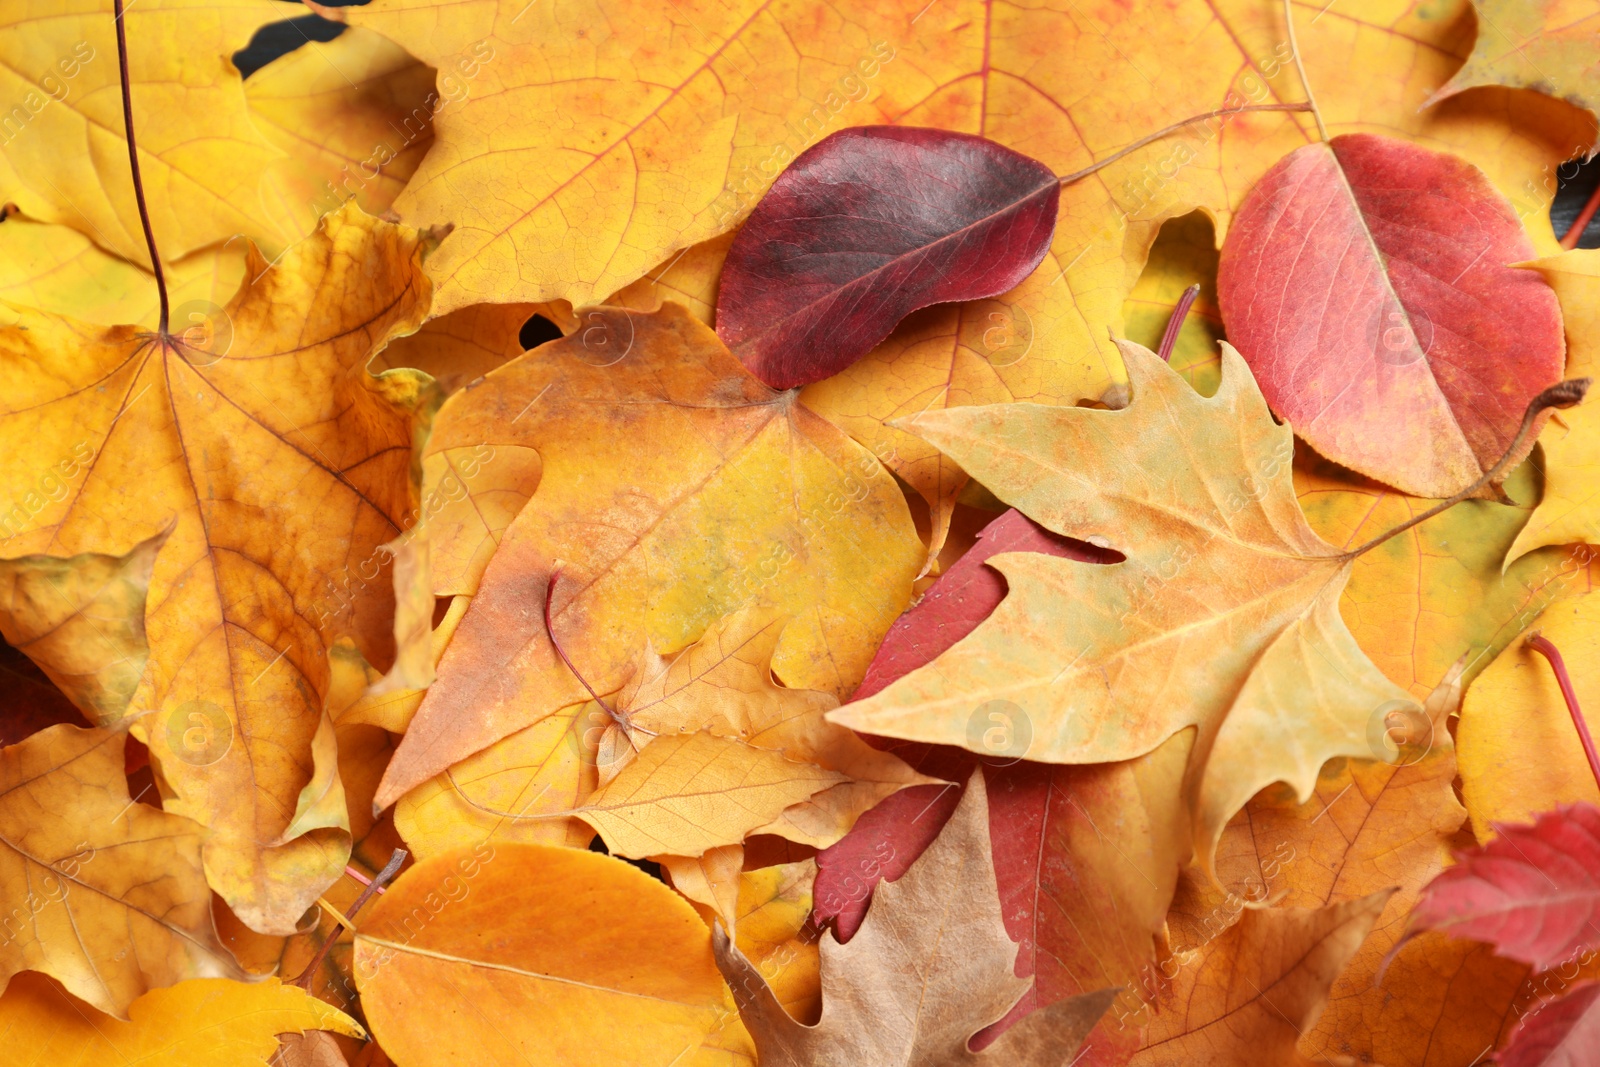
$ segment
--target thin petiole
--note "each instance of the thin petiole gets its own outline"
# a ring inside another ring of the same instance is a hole
[[[135,137],[131,100],[131,87],[122,0],[113,0],[113,5],[120,71],[122,102],[131,173],[140,217],[158,290],[159,310],[158,332],[163,338],[169,335],[169,299],[163,267],[155,242],[144,190]]]
[[[1580,739],[1597,786],[1600,786],[1600,757],[1588,729],[1569,675],[1560,652],[1550,640],[1536,632],[1526,639],[1525,644],[1545,658],[1553,671]]]
[[[352,904],[347,914],[339,916],[340,920],[324,941],[316,954],[301,974],[289,983],[300,987],[309,992],[315,974],[350,921],[372,896],[384,891],[383,886],[395,877],[408,855],[404,849],[396,849],[382,870],[373,879],[366,879],[347,864],[346,873],[365,884],[365,888]],[[324,904],[332,911],[332,905]]]
[[[1202,287],[1197,283],[1188,287],[1181,296],[1169,319],[1157,353],[1163,361],[1170,363],[1170,358],[1185,320]]]
[[[1219,109],[1196,115],[1178,122],[1138,140],[1107,157],[1079,170],[1059,178],[1060,184],[1065,185],[1084,178],[1155,141],[1167,136],[1189,125],[1215,118],[1253,112],[1295,112],[1312,110],[1312,105],[1304,103],[1245,105],[1240,107]]]

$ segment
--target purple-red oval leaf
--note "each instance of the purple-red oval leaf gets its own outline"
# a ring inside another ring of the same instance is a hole
[[[1391,138],[1360,134],[1299,148],[1268,171],[1244,202],[1228,234],[1219,263],[1218,292],[1228,337],[1248,361],[1269,404],[1315,449],[1337,462],[1416,496],[1444,498],[1468,486],[1497,461],[1512,443],[1529,400],[1561,377],[1564,353],[1560,311],[1554,293],[1537,273],[1508,266],[1536,255],[1511,206],[1471,163]]]
[[[910,312],[933,304],[994,297],[1016,286],[1033,271],[1048,250],[1057,217],[1060,182],[1044,164],[981,137],[928,128],[865,126],[840,130],[801,154],[764,195],[734,240],[723,267],[717,301],[716,332],[754,375],[778,390],[802,386],[833,375],[868,353]]]

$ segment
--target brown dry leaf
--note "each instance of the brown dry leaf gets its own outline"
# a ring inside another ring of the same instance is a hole
[[[978,629],[932,662],[866,699],[830,713],[830,719],[868,733],[980,749],[971,727],[975,710],[990,700],[1008,700],[1031,727],[1030,760],[1074,764],[1120,761],[1144,754],[1187,726],[1199,728],[1189,772],[1196,852],[1205,865],[1226,822],[1262,787],[1281,780],[1308,797],[1324,762],[1339,755],[1370,755],[1367,722],[1377,708],[1409,700],[1362,653],[1339,615],[1338,602],[1352,561],[1312,532],[1292,495],[1292,430],[1274,421],[1242,358],[1224,344],[1220,386],[1206,399],[1149,350],[1123,342],[1133,400],[1121,411],[1006,404],[930,413],[904,423],[957,460],[1001,498],[1055,532],[1120,550],[1128,561],[1108,566],[1036,554],[1003,554],[990,562],[1006,576],[1012,592]],[[1108,483],[1106,471],[1138,475]]]
[[[378,1042],[405,1067],[455,1067],[469,1063],[561,1064],[565,1067],[704,1067],[750,1063],[752,1057],[712,958],[709,931],[691,905],[658,881],[616,858],[576,849],[513,843],[460,848],[417,863],[362,912],[354,965],[367,1018]]]
[[[0,983],[24,969],[46,972],[95,1008],[124,1018],[135,999],[156,988],[194,977],[232,976],[239,972],[213,929],[209,897],[200,860],[202,827],[186,818],[131,801],[124,772],[123,733],[61,725],[50,727],[0,751],[0,887],[7,909],[0,921]]]
[[[986,796],[981,772],[975,772],[955,813],[935,841],[900,879],[878,886],[871,909],[850,943],[842,946],[829,935],[821,944],[822,1013],[816,1025],[802,1025],[788,1014],[755,966],[719,926],[715,932],[717,961],[734,992],[763,1064],[773,1067],[853,1067],[862,1063],[985,1064],[1051,1067],[1069,1061],[1111,1001],[1114,989],[1079,995],[1026,1016],[979,1054],[967,1049],[971,1036],[1003,1016],[1032,983],[1013,974],[1017,945],[1008,939],[1001,916],[990,844]]]
[[[278,1035],[279,1047],[267,1067],[350,1067],[337,1041],[332,1034],[321,1030],[312,1030],[300,1034],[290,1033]]]
[[[439,465],[469,452],[480,457],[479,479],[502,495],[502,470],[539,472],[531,501],[501,535],[429,519],[437,594],[475,594],[378,794],[382,805],[500,739],[584,701],[585,688],[557,655],[542,618],[552,569],[566,561],[547,614],[595,692],[617,692],[642,647],[674,652],[699,639],[714,622],[753,601],[792,617],[773,655],[772,671],[791,687],[841,694],[857,684],[878,640],[905,604],[924,553],[899,487],[877,461],[840,431],[750,376],[709,329],[673,303],[652,315],[605,308],[603,337],[592,324],[520,358],[448,400],[438,414],[424,460],[424,505],[453,476],[471,499],[477,483]],[[489,560],[477,589],[476,562]]]
[[[1362,944],[1391,893],[1380,890],[1362,898],[1320,908],[1249,909],[1226,934],[1177,959],[1179,969],[1150,1024],[1141,1051],[1131,1060],[1133,1067],[1189,1067],[1200,1062],[1215,1067],[1242,1067],[1303,1063],[1296,1052],[1296,1041],[1316,1023],[1328,998],[1329,987]]]
[[[19,326],[0,329],[0,364],[12,385],[0,408],[0,473],[7,484],[32,484],[84,441],[93,457],[64,494],[44,502],[27,527],[0,540],[0,556],[117,554],[169,530],[156,558],[145,616],[150,658],[129,711],[172,791],[167,808],[207,824],[206,875],[246,922],[264,932],[291,933],[302,912],[344,866],[348,840],[323,702],[328,683],[327,646],[339,633],[352,633],[370,660],[387,658],[389,599],[377,547],[397,534],[411,504],[410,457],[413,415],[426,382],[400,371],[374,379],[361,369],[374,347],[421,322],[429,299],[419,234],[346,207],[270,269],[253,253],[250,278],[224,311],[229,330],[214,336],[215,348],[163,344],[135,327],[100,328],[28,310]]]
[[[1477,1041],[1474,1052],[1495,1039],[1499,1020],[1443,1014],[1454,992],[1449,983],[1425,981],[1427,960],[1440,951],[1440,940],[1408,944],[1392,963],[1413,975],[1405,985],[1377,981],[1387,953],[1400,939],[1420,889],[1448,864],[1466,814],[1451,787],[1457,768],[1447,723],[1460,704],[1465,656],[1440,681],[1421,714],[1402,706],[1378,710],[1370,722],[1371,759],[1337,759],[1324,767],[1313,796],[1303,804],[1281,785],[1258,793],[1225,830],[1216,853],[1217,884],[1193,872],[1182,881],[1170,922],[1175,946],[1197,948],[1237,919],[1244,909],[1263,906],[1315,908],[1357,900],[1383,889],[1395,889],[1365,942],[1350,958],[1329,991],[1328,1008],[1299,1041],[1304,1056],[1347,1056],[1383,1064],[1421,1064],[1443,1029],[1452,1032],[1460,1045]],[[1385,762],[1385,735],[1400,748]],[[1433,1013],[1443,1017],[1428,1026],[1419,1022]]]
[[[329,1032],[358,1037],[364,1032],[352,1019],[299,990],[270,979],[257,983],[202,978],[148,992],[132,1004],[129,1021],[112,1018],[78,1004],[42,975],[24,974],[15,979],[0,998],[0,1032],[5,1034],[8,1063],[50,1064],[54,1067],[103,1067],[110,1064],[149,1064],[164,1067],[253,1067],[267,1063],[283,1035],[302,1033],[329,1041]],[[274,1067],[287,1062],[273,1058]]]

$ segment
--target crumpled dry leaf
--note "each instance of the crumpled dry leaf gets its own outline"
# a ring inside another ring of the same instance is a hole
[[[43,976],[25,973],[12,980],[0,1002],[0,1031],[5,1034],[8,1062],[76,1067],[103,1067],[108,1064],[158,1063],[163,1067],[258,1067],[279,1048],[279,1034],[335,1032],[353,1037],[365,1036],[353,1019],[300,990],[272,978],[256,983],[214,979],[196,979],[148,992],[132,1003],[128,1022],[80,1006]]]
[[[987,800],[981,772],[975,772],[956,811],[939,836],[902,878],[878,886],[871,909],[851,942],[842,946],[830,935],[821,944],[822,1013],[816,1025],[804,1025],[788,1015],[754,965],[719,926],[714,933],[717,961],[734,992],[763,1064],[775,1067],[852,1067],[864,1063],[971,1064],[1057,1065],[1068,1061],[1110,1003],[1114,989],[1082,994],[1026,1016],[979,1054],[968,1050],[970,1036],[1004,1015],[1031,983],[1012,974],[1017,945],[1008,938],[1001,917],[989,836]]]
[[[1180,960],[1180,968],[1158,1014],[1153,1015],[1142,1049],[1132,1060],[1133,1067],[1187,1067],[1200,1062],[1215,1067],[1247,1067],[1303,1063],[1294,1048],[1302,1032],[1313,1027],[1326,1002],[1330,985],[1363,942],[1391,893],[1380,890],[1368,896],[1320,908],[1250,909],[1227,933]]]
[[[104,1012],[124,1017],[131,1003],[153,989],[191,978],[236,975],[238,970],[216,936],[200,856],[203,828],[192,820],[131,801],[124,774],[123,733],[62,724],[45,729],[0,752],[0,882],[7,909],[0,926],[0,983],[26,968],[51,974],[70,992]]]
[[[471,453],[491,500],[501,499],[508,479],[533,496],[502,535],[428,516],[437,594],[475,594],[379,791],[381,806],[496,741],[584,701],[585,688],[557,655],[543,621],[548,590],[552,624],[589,685],[602,694],[620,689],[640,648],[678,651],[699,638],[715,621],[754,600],[792,617],[773,656],[772,671],[792,688],[845,693],[857,683],[880,636],[905,604],[924,553],[900,489],[876,460],[834,427],[752,378],[704,325],[671,303],[653,315],[604,308],[603,327],[590,325],[522,357],[448,400],[438,414],[424,458],[424,505],[449,484],[474,501],[479,482],[458,476],[442,464]],[[550,573],[563,560],[562,578],[551,591]]]
[[[1134,397],[1121,411],[1008,404],[931,413],[905,422],[954,458],[1004,500],[1055,532],[1118,549],[1128,562],[1104,566],[1029,554],[1001,555],[990,562],[1007,577],[1012,593],[980,628],[928,665],[867,699],[830,713],[830,719],[869,733],[979,749],[971,730],[976,709],[992,699],[1014,703],[1032,728],[1026,759],[1063,763],[1105,763],[1142,755],[1187,726],[1199,728],[1190,770],[1196,853],[1207,864],[1223,826],[1263,785],[1283,780],[1308,797],[1324,761],[1339,755],[1371,755],[1366,733],[1370,713],[1387,703],[1411,703],[1361,652],[1338,613],[1338,597],[1350,572],[1350,560],[1312,532],[1293,497],[1291,429],[1275,423],[1240,356],[1224,345],[1222,382],[1213,398],[1202,397],[1148,349],[1123,342]]]
[[[95,459],[0,543],[3,556],[121,554],[159,532],[170,530],[156,558],[145,615],[150,658],[128,714],[174,792],[167,808],[207,824],[207,878],[246,922],[265,932],[290,933],[306,908],[343,867],[348,846],[342,800],[334,801],[333,737],[322,707],[328,681],[326,649],[337,634],[351,633],[371,660],[387,656],[389,598],[376,549],[408,519],[412,415],[425,381],[400,371],[374,379],[361,369],[369,353],[391,334],[415,328],[426,311],[429,289],[420,269],[423,242],[415,232],[344,208],[271,269],[253,252],[248,283],[228,305],[209,348],[180,340],[172,349],[133,327],[100,328],[24,309],[22,324],[0,330],[0,363],[12,384],[0,410],[0,471],[7,485],[34,484],[57,463],[86,449]]]
[[[737,1021],[710,952],[710,932],[690,904],[658,881],[618,859],[577,849],[513,843],[462,848],[419,862],[362,911],[354,965],[367,1018],[378,1042],[405,1067],[454,1067],[466,1063],[529,1063],[592,1067],[697,1067],[750,1062],[748,1038],[724,1024]]]

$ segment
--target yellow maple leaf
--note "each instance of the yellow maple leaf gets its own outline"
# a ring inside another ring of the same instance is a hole
[[[974,711],[990,699],[1016,703],[1032,729],[1026,757],[1047,763],[1098,763],[1140,756],[1187,726],[1196,726],[1192,805],[1197,853],[1206,863],[1225,823],[1257,790],[1273,781],[1288,781],[1301,797],[1309,795],[1323,762],[1338,755],[1368,755],[1367,724],[1376,708],[1409,700],[1364,656],[1340,617],[1337,604],[1353,559],[1314,534],[1292,496],[1292,431],[1274,421],[1241,356],[1224,344],[1221,383],[1214,397],[1203,398],[1149,350],[1124,342],[1134,397],[1122,411],[1007,404],[930,413],[904,424],[951,454],[995,493],[1053,531],[1117,548],[1128,560],[1107,566],[1024,553],[1002,555],[989,562],[1007,576],[1011,593],[978,629],[932,662],[870,697],[830,713],[829,719],[865,732],[978,749],[972,730]]]
[[[1520,641],[1502,651],[1469,689],[1458,731],[1463,795],[1479,841],[1494,837],[1493,823],[1531,823],[1536,815],[1573,802],[1600,803],[1600,794],[1553,670],[1541,656]],[[1579,704],[1584,710],[1600,707],[1600,597],[1590,595],[1556,601],[1535,619],[1531,628],[1553,642],[1565,661]]]
[[[251,121],[241,77],[226,56],[248,42],[258,27],[284,18],[284,8],[270,0],[143,0],[125,12],[134,123],[152,224],[166,254],[176,259],[241,232],[263,239],[285,240],[259,198],[262,177],[284,154]],[[129,172],[114,18],[104,0],[66,0],[61,3],[8,5],[0,21],[0,99],[17,102],[2,124],[6,150],[0,166],[0,199],[15,200],[31,218],[72,225],[105,249],[142,266],[149,262]]]
[[[154,565],[145,617],[150,660],[124,719],[149,746],[174,792],[167,806],[210,826],[205,865],[212,884],[252,927],[286,934],[320,890],[342,869],[348,840],[333,761],[333,733],[323,714],[328,642],[348,631],[377,659],[389,643],[386,582],[357,597],[382,571],[376,549],[407,521],[412,413],[422,382],[399,371],[374,379],[361,367],[388,335],[415,328],[426,312],[429,288],[421,272],[422,243],[414,231],[372,219],[351,206],[335,214],[272,269],[252,252],[247,278],[206,347],[162,340],[131,326],[102,328],[19,308],[20,325],[0,329],[0,363],[13,386],[0,405],[0,470],[7,485],[30,485],[63,458],[87,451],[75,477],[0,539],[3,556],[125,554],[132,545],[169,530]]]

